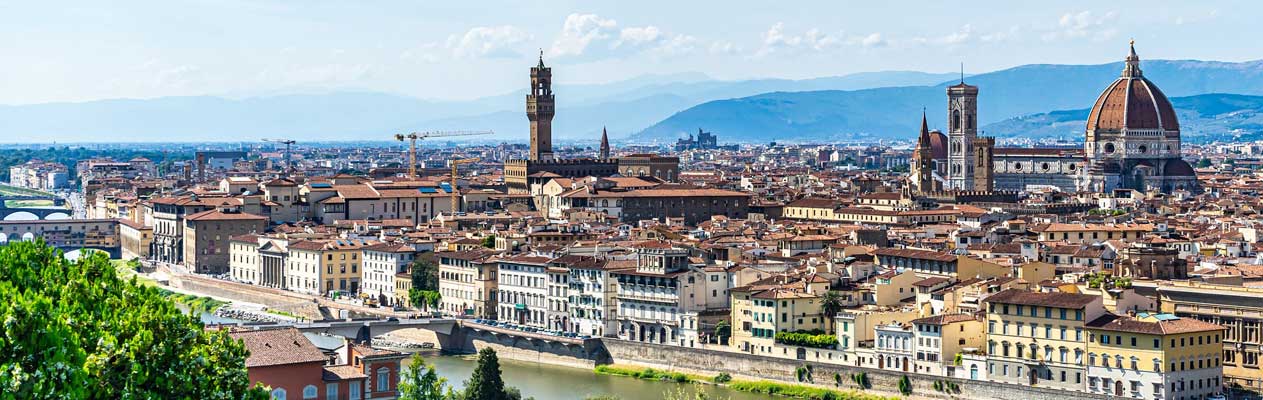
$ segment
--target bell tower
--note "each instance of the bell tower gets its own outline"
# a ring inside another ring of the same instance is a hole
[[[977,136],[977,107],[978,87],[963,83],[963,75],[960,83],[947,88],[948,102],[948,190],[975,190],[974,178],[975,172],[974,142]]]
[[[531,89],[526,98],[526,113],[530,123],[530,149],[529,160],[546,160],[554,158],[551,148],[551,125],[555,112],[554,96],[551,90],[551,68],[546,67],[542,59],[543,52],[541,51],[538,65],[530,69]]]

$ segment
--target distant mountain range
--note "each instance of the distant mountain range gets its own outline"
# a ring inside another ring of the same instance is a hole
[[[0,142],[205,141],[251,141],[266,137],[286,137],[310,141],[337,140],[362,140],[380,136],[385,141],[395,132],[440,129],[494,129],[498,135],[476,139],[498,141],[525,141],[529,134],[523,107],[526,88],[506,94],[466,101],[431,101],[389,94],[368,92],[344,92],[258,96],[239,99],[210,96],[166,97],[150,99],[123,99],[82,102],[0,106]],[[745,96],[776,90],[858,89],[896,85],[927,85],[947,79],[951,74],[892,71],[800,80],[772,79],[729,81],[715,80],[699,73],[652,75],[606,84],[556,86],[558,110],[553,133],[557,140],[598,138],[602,126],[608,126],[613,137],[626,136],[686,108],[714,99]]]
[[[859,138],[910,138],[918,126],[921,109],[927,109],[932,126],[942,127],[945,118],[945,87],[959,81],[958,75],[902,71],[888,71],[809,79],[716,80],[699,73],[649,75],[614,83],[556,86],[558,109],[553,131],[557,142],[596,142],[603,125],[616,141],[636,143],[671,142],[700,128],[717,133],[720,143],[782,141],[841,141]],[[388,139],[395,132],[440,129],[495,129],[496,135],[475,140],[525,142],[528,136],[522,91],[465,101],[434,101],[374,92],[342,92],[256,96],[243,98],[197,96],[0,106],[0,142],[248,141],[273,137],[312,141]],[[1028,65],[966,77],[967,82],[980,87],[980,121],[989,135],[1052,136],[1075,134],[1074,111],[1045,112],[1049,110],[1081,110],[1090,106],[1101,90],[1121,72],[1122,62],[1097,65]],[[1214,93],[1263,96],[1263,61],[1231,62],[1145,60],[1142,64],[1143,72],[1171,97],[1193,96]],[[1190,103],[1188,109],[1212,117],[1189,116],[1186,125],[1219,129],[1255,129],[1251,117],[1231,124],[1235,112],[1249,110],[1253,103],[1248,96],[1235,100],[1222,96],[1211,103]],[[1207,115],[1199,107],[1225,111]]]
[[[1193,140],[1204,137],[1214,137],[1263,131],[1263,96],[1212,93],[1192,96],[1170,98],[1177,112],[1183,137]],[[984,130],[1002,137],[1019,135],[1030,138],[1077,138],[1082,136],[1090,108],[1034,114],[1012,118],[984,126]]]
[[[798,92],[775,92],[740,98],[711,101],[684,110],[645,129],[638,138],[645,141],[670,141],[701,128],[717,133],[721,142],[763,142],[773,138],[785,141],[838,141],[859,138],[910,138],[919,126],[922,107],[927,111],[932,127],[946,125],[946,87],[959,81],[953,80],[930,86]],[[966,82],[980,87],[979,121],[996,136],[1027,135],[1026,131],[1009,128],[1005,125],[986,126],[1008,119],[1053,110],[1090,108],[1099,94],[1121,72],[1121,63],[1084,66],[1058,65],[1029,65],[968,77]],[[1198,95],[1209,93],[1263,95],[1263,61],[1235,63],[1218,62],[1149,60],[1142,62],[1143,73],[1170,97]]]

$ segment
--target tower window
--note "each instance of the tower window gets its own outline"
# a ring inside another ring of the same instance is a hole
[[[961,116],[959,110],[953,110],[952,115],[952,130],[956,131],[960,130],[961,126]]]

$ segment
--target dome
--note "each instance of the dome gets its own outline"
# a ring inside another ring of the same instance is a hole
[[[1189,163],[1181,159],[1178,159],[1167,162],[1164,168],[1163,175],[1166,176],[1196,176],[1195,171]]]
[[[947,138],[945,134],[938,130],[929,131],[932,158],[938,160],[944,160],[948,158]]]
[[[1139,66],[1139,58],[1136,54],[1133,45],[1126,61],[1126,65],[1121,76],[1107,87],[1098,98],[1090,112],[1086,127],[1089,132],[1098,131],[1146,130],[1179,131],[1179,125],[1174,109],[1170,102],[1158,87],[1144,77]]]

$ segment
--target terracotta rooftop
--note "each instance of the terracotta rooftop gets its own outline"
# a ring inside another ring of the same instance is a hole
[[[1082,308],[1098,300],[1099,296],[1075,293],[1051,292],[1035,292],[1018,289],[1007,289],[986,298],[983,302],[1024,305],[1040,306],[1075,309]]]
[[[282,329],[229,332],[230,336],[243,342],[249,353],[246,362],[246,368],[305,363],[324,363],[328,358],[302,334],[298,330],[291,328]]]

